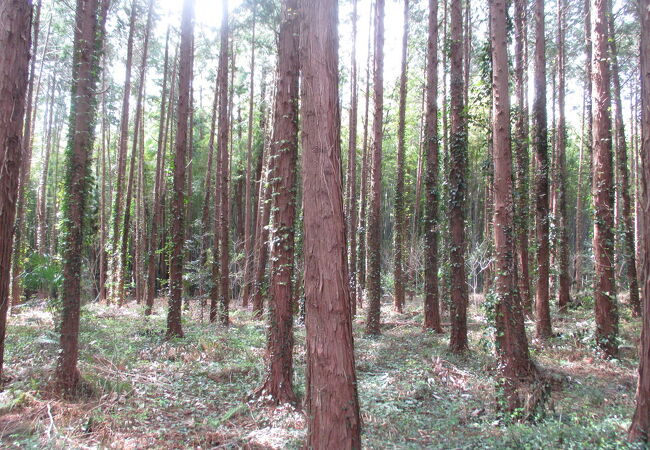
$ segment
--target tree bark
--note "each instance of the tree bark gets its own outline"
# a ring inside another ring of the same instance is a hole
[[[179,57],[179,73],[177,119],[176,148],[174,164],[172,210],[172,251],[170,259],[170,293],[166,334],[168,338],[182,337],[181,313],[183,284],[182,277],[183,267],[185,211],[185,173],[188,132],[190,85],[192,77],[191,67],[194,13],[194,0],[184,0],[181,28],[181,39]]]
[[[395,198],[395,207],[394,252],[395,252],[394,273],[395,290],[394,295],[394,309],[402,314],[405,301],[404,250],[405,246],[406,226],[404,198],[404,174],[406,111],[406,105],[408,74],[407,75],[408,63],[409,6],[409,0],[404,0],[404,24],[402,46],[402,62],[400,82],[397,142],[397,168]]]
[[[361,447],[359,406],[357,393],[350,308],[350,296],[345,254],[346,250],[341,168],[338,59],[337,0],[306,0],[302,2],[303,16],[301,35],[302,100],[303,188],[306,319],[308,432],[307,447],[319,449],[324,448],[350,449]]]
[[[371,166],[371,181],[367,225],[367,263],[366,284],[368,303],[368,308],[366,328],[366,335],[380,335],[381,313],[381,233],[380,229],[381,213],[381,192],[382,176],[381,171],[383,128],[383,77],[384,63],[383,59],[384,37],[384,0],[376,0],[375,11],[375,50],[373,78],[374,100],[373,135]]]
[[[451,236],[450,261],[452,270],[451,283],[451,305],[450,309],[451,323],[450,350],[455,353],[460,353],[468,349],[467,328],[467,315],[468,293],[465,265],[466,242],[465,233],[465,224],[467,153],[467,122],[464,99],[463,72],[463,25],[462,0],[451,0],[450,11],[451,30],[450,51],[451,56],[450,89],[450,104],[451,112],[449,189],[450,193],[449,218],[449,227]]]
[[[12,253],[13,235],[21,161],[24,146],[28,144],[29,135],[23,133],[23,125],[25,118],[25,102],[28,89],[32,20],[32,4],[23,0],[11,0],[0,4],[0,170],[3,175],[0,184],[0,383],[3,378],[4,349],[9,298],[10,264]]]
[[[433,330],[438,333],[442,333],[439,303],[438,274],[438,247],[439,225],[438,221],[439,193],[438,183],[439,163],[438,110],[437,106],[438,64],[438,11],[437,0],[429,0],[429,8],[427,56],[425,133],[426,171],[425,246],[425,272],[424,277],[425,289],[424,312],[424,328]]]
[[[49,106],[47,109],[47,121],[45,126],[46,132],[43,160],[43,165],[37,195],[37,222],[36,245],[39,255],[44,256],[46,252],[47,220],[47,184],[51,153],[52,135],[52,126],[55,98],[55,83],[53,79],[51,81],[51,90],[49,98]]]
[[[64,243],[62,306],[60,332],[60,349],[56,370],[56,386],[63,394],[74,395],[79,387],[80,375],[77,365],[79,346],[79,336],[83,232],[89,186],[89,160],[93,145],[96,110],[96,86],[99,75],[98,67],[102,50],[106,17],[110,1],[106,0],[77,0],[73,61],[69,135],[66,160],[65,193],[63,200],[64,226],[65,245]]]
[[[548,130],[546,104],[546,49],[544,15],[544,0],[535,0],[535,27],[536,31],[535,44],[535,94],[533,106],[533,116],[534,132],[533,139],[537,169],[535,184],[537,255],[538,278],[537,282],[535,303],[536,315],[536,336],[541,339],[546,339],[552,335],[549,299],[550,258],[549,237],[549,168],[548,145]]]
[[[629,431],[630,440],[647,442],[650,429],[650,238],[650,223],[647,219],[650,215],[650,0],[639,0],[639,8],[641,36],[640,52],[641,104],[641,124],[640,165],[638,173],[641,186],[641,195],[638,213],[644,216],[643,231],[644,236],[641,242],[640,275],[639,279],[642,283],[643,313],[643,321],[639,357],[638,383],[636,397],[636,407]]]
[[[594,293],[596,321],[596,343],[606,357],[617,357],[618,351],[616,340],[618,332],[618,322],[616,300],[614,248],[614,196],[612,150],[612,125],[610,108],[611,104],[608,29],[607,15],[608,9],[608,0],[592,0],[592,28],[594,41],[592,62],[593,88],[593,143],[594,160],[592,190],[595,214],[593,242],[594,246],[595,268]]]

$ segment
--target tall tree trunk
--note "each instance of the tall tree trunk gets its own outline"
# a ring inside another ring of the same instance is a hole
[[[558,0],[558,58],[558,120],[556,133],[557,137],[557,213],[557,219],[559,278],[558,305],[560,310],[564,310],[570,302],[569,253],[568,244],[566,192],[567,184],[566,155],[567,139],[566,120],[565,116],[566,76],[565,36],[566,32],[566,0]]]
[[[32,18],[32,4],[23,0],[10,0],[0,5],[0,156],[0,171],[3,175],[0,184],[0,382],[3,376],[4,349],[6,330],[6,324],[9,301],[10,264],[12,253],[13,235],[21,160],[24,147],[28,144],[29,134],[23,134],[23,126],[25,118],[25,102],[28,89]]]
[[[425,244],[425,272],[424,277],[425,289],[424,312],[424,328],[433,330],[438,333],[442,332],[439,303],[438,274],[438,244],[439,226],[438,219],[439,197],[438,190],[439,154],[437,92],[438,84],[438,17],[437,0],[429,0],[429,5],[426,88],[425,142],[426,159],[427,163],[426,170]]]
[[[243,307],[247,308],[250,295],[253,263],[252,244],[251,227],[252,229],[252,200],[253,192],[251,176],[253,138],[254,100],[255,74],[255,50],[256,14],[257,2],[253,0],[253,18],[251,44],[251,52],[249,96],[246,165],[245,195],[244,230],[244,273],[242,299]]]
[[[47,186],[50,158],[51,154],[52,134],[52,126],[55,98],[55,82],[52,78],[51,83],[51,90],[49,98],[49,106],[47,109],[46,133],[43,160],[43,165],[38,189],[37,200],[37,223],[36,244],[38,253],[42,256],[46,254],[47,218]]]
[[[358,77],[356,53],[358,13],[357,12],[357,0],[353,0],[352,35],[351,76],[351,99],[349,125],[348,168],[348,186],[347,209],[346,217],[347,219],[347,236],[349,241],[348,252],[348,265],[350,272],[350,281],[351,311],[353,318],[356,314],[356,308],[357,304],[356,293],[357,238],[357,169],[357,138],[358,98]]]
[[[610,109],[611,104],[608,29],[607,15],[608,11],[608,0],[592,0],[592,28],[594,41],[592,62],[593,78],[593,141],[594,163],[592,189],[595,215],[594,226],[594,246],[595,268],[594,293],[596,321],[596,342],[606,357],[615,357],[619,353],[616,341],[618,330],[618,322],[616,300],[614,248],[614,196],[612,150],[612,125]]]
[[[123,302],[123,293],[120,288],[120,283],[123,287],[123,273],[124,269],[121,265],[120,248],[121,239],[120,228],[122,224],[124,188],[125,183],[126,161],[128,150],[129,120],[130,107],[132,62],[137,4],[135,0],[131,7],[129,30],[127,41],[127,56],[125,68],[125,79],[123,91],[122,106],[118,147],[118,152],[116,176],[116,192],[114,202],[113,230],[112,243],[112,268],[110,302]]]
[[[230,299],[229,272],[229,187],[228,143],[229,139],[228,92],[228,51],[229,47],[228,0],[223,0],[221,32],[221,43],[218,72],[219,84],[219,112],[218,131],[219,135],[218,146],[218,153],[220,162],[217,176],[220,196],[220,209],[219,258],[220,274],[219,285],[220,310],[219,319],[221,324],[227,326],[229,322],[229,303]]]
[[[107,288],[106,284],[107,278],[107,253],[106,249],[107,241],[107,222],[106,213],[107,205],[110,205],[110,201],[107,197],[107,149],[110,145],[108,123],[106,93],[107,89],[106,76],[106,69],[107,63],[105,58],[102,70],[101,118],[101,135],[100,156],[99,160],[101,177],[100,196],[100,227],[99,231],[100,245],[100,253],[99,257],[100,261],[99,298],[99,302],[104,303],[107,299]]]
[[[11,274],[11,305],[20,304],[21,290],[21,285],[20,281],[23,268],[23,241],[22,236],[25,228],[26,200],[26,192],[29,182],[31,167],[33,124],[35,118],[40,88],[40,80],[42,75],[46,51],[48,47],[52,19],[50,19],[44,48],[41,58],[41,63],[38,78],[38,85],[36,97],[36,108],[34,108],[33,92],[36,75],[36,59],[32,56],[29,69],[30,70],[27,90],[27,104],[24,113],[24,136],[23,152],[19,171],[17,201],[14,231],[14,243]],[[38,48],[40,25],[41,0],[38,0],[32,26],[33,30],[32,55],[36,55]]]
[[[267,358],[267,376],[263,386],[258,392],[265,396],[270,396],[270,401],[275,404],[296,403],[297,399],[293,389],[293,314],[294,230],[296,198],[296,166],[298,146],[299,54],[299,29],[298,0],[284,0],[282,6],[282,15],[279,34],[278,58],[277,93],[275,101],[274,126],[271,147],[270,180],[272,205],[273,241],[271,249],[271,269]]]
[[[345,253],[346,252],[341,167],[338,59],[337,0],[306,0],[302,2],[303,16],[301,39],[301,67],[303,72],[302,97],[302,119],[304,236],[307,349],[306,390],[308,413],[308,427],[307,444],[309,448],[361,448],[359,406],[357,393],[350,308],[350,295]],[[379,9],[383,12],[383,1],[378,0]]]
[[[395,199],[395,216],[394,245],[395,249],[394,274],[395,289],[394,296],[394,309],[402,314],[405,301],[404,251],[405,245],[406,227],[404,197],[404,174],[406,111],[408,55],[409,9],[409,0],[404,0],[404,24],[402,46],[402,63],[400,81],[399,106],[398,118],[397,167]]]
[[[534,143],[537,170],[535,184],[537,255],[536,254],[538,275],[535,303],[536,315],[536,337],[544,339],[550,337],[552,333],[549,300],[550,255],[549,242],[549,168],[548,145],[548,132],[546,100],[546,53],[544,0],[535,0],[535,27],[536,31],[535,44],[535,96],[533,105]]]
[[[78,0],[77,4],[74,43],[71,98],[69,125],[70,130],[66,156],[65,194],[63,198],[64,227],[65,245],[64,243],[62,306],[60,332],[60,349],[56,370],[56,383],[58,390],[67,395],[74,395],[79,387],[80,375],[77,365],[79,346],[79,336],[82,258],[84,222],[89,187],[88,183],[89,161],[93,146],[96,109],[96,86],[99,75],[98,69],[103,44],[106,16],[109,6],[109,0]]]
[[[168,338],[183,336],[181,321],[181,313],[183,284],[182,277],[183,267],[185,211],[185,173],[188,132],[190,86],[192,75],[191,65],[194,15],[194,0],[184,0],[181,28],[181,37],[179,57],[179,74],[177,120],[176,147],[174,163],[172,213],[172,251],[170,259],[170,293],[166,333]]]
[[[630,297],[630,305],[634,316],[638,318],[641,314],[641,305],[639,294],[635,248],[634,225],[632,211],[632,203],[630,197],[630,185],[627,155],[628,151],[624,126],[623,109],[621,95],[621,85],[617,55],[617,48],[615,31],[614,16],[611,10],[612,6],[610,0],[609,9],[609,21],[612,79],[613,83],[615,108],[615,124],[616,134],[615,139],[617,172],[618,176],[618,185],[620,189],[621,208],[623,235],[623,249],[626,266]]]
[[[450,261],[452,269],[451,286],[451,306],[450,311],[451,321],[450,351],[457,353],[462,352],[468,349],[467,330],[467,316],[468,290],[465,267],[466,240],[464,227],[466,199],[467,144],[467,122],[464,99],[463,74],[463,31],[462,0],[451,0],[450,12],[451,30],[450,53],[451,57],[450,88],[450,96],[451,118],[449,188],[450,193],[449,218],[449,227],[451,236]]]
[[[516,209],[515,222],[517,238],[516,248],[517,254],[517,265],[520,271],[518,287],[523,308],[528,312],[532,312],[532,303],[530,289],[528,228],[529,230],[529,185],[530,181],[529,168],[529,128],[528,123],[527,92],[525,88],[525,81],[527,62],[526,57],[527,35],[527,5],[525,0],[515,0],[515,18],[514,22],[515,38],[515,87],[517,102],[514,139],[515,143],[516,165],[516,188],[515,205]]]
[[[371,167],[371,183],[368,210],[367,229],[367,264],[366,283],[368,303],[368,311],[366,327],[366,333],[370,335],[380,335],[381,311],[381,232],[380,228],[381,214],[381,194],[382,176],[381,172],[383,129],[383,77],[384,63],[383,59],[384,37],[384,0],[376,0],[375,10],[374,69],[373,73],[374,105],[373,132]]]
[[[170,120],[166,117],[167,105],[166,101],[169,63],[168,59],[169,53],[169,32],[170,28],[168,27],[166,39],[163,76],[163,83],[161,93],[161,101],[160,118],[156,159],[156,169],[154,181],[152,213],[152,223],[150,233],[150,245],[147,257],[147,286],[145,312],[146,316],[150,315],[153,307],[156,288],[156,266],[155,261],[158,248],[158,232],[160,225],[161,209],[161,200],[163,177],[164,158],[163,154],[166,147],[166,132],[166,121]],[[170,97],[170,105],[172,104],[173,94]]]
[[[642,283],[643,313],[643,322],[639,358],[638,383],[636,397],[636,407],[629,431],[629,439],[635,441],[647,441],[650,430],[650,238],[650,232],[648,218],[650,214],[650,0],[639,0],[638,4],[639,8],[641,36],[640,53],[641,91],[641,132],[640,165],[638,173],[641,184],[641,195],[638,214],[644,217],[642,231],[644,235],[641,244],[640,275],[639,279]]]

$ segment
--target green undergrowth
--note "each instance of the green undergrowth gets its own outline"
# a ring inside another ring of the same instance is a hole
[[[0,397],[0,439],[6,448],[240,448],[301,448],[306,428],[303,410],[287,406],[272,408],[247,398],[264,381],[265,323],[252,318],[249,312],[235,309],[231,314],[232,326],[227,329],[204,321],[197,301],[184,314],[185,338],[165,341],[165,301],[160,299],[151,318],[144,320],[141,306],[132,304],[122,307],[87,304],[82,311],[80,370],[89,389],[84,397],[72,402],[53,397],[48,389],[57,354],[58,338],[50,312],[40,303],[19,308],[11,317],[7,338],[6,372],[10,379]],[[633,409],[639,322],[623,312],[621,327],[621,360],[603,361],[596,357],[593,342],[593,312],[587,305],[554,316],[554,337],[547,342],[531,341],[531,352],[542,371],[556,380],[544,414],[530,422],[518,423],[498,413],[495,407],[495,366],[491,336],[480,305],[473,301],[470,310],[470,352],[458,356],[448,352],[448,335],[423,331],[421,305],[410,303],[405,314],[395,314],[388,303],[384,304],[382,336],[369,338],[363,335],[363,310],[354,324],[357,370],[363,427],[363,442],[365,448],[626,448],[625,434]],[[304,396],[304,326],[296,324],[295,389],[300,397]]]

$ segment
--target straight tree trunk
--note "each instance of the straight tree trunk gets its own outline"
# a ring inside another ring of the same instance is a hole
[[[610,109],[611,104],[608,29],[607,15],[608,11],[608,0],[592,0],[592,29],[594,42],[592,63],[593,79],[593,147],[594,157],[592,191],[595,215],[594,226],[594,246],[595,268],[594,293],[596,322],[596,343],[606,357],[617,357],[618,351],[616,340],[618,332],[618,322],[616,298],[614,248],[614,199],[612,145],[612,123]]]
[[[451,325],[450,350],[455,353],[463,352],[468,349],[467,328],[467,316],[468,290],[465,267],[466,240],[465,235],[465,223],[467,154],[467,123],[464,100],[463,73],[463,27],[462,0],[451,0],[450,11],[451,31],[450,52],[451,56],[450,89],[450,104],[451,112],[449,190],[450,194],[449,217],[449,227],[451,236],[450,255],[450,261],[452,270],[451,283],[451,298],[450,317]]]
[[[558,100],[557,145],[557,188],[556,192],[557,200],[557,222],[558,248],[559,278],[558,305],[561,310],[565,310],[570,302],[569,254],[568,243],[566,194],[567,184],[566,156],[567,136],[565,112],[566,78],[565,36],[566,32],[566,0],[558,0],[558,10],[557,14],[558,26]]]
[[[158,248],[158,231],[160,226],[161,208],[161,196],[162,190],[164,158],[163,154],[166,147],[165,139],[166,135],[165,131],[168,118],[166,117],[167,105],[166,101],[169,63],[168,59],[169,53],[169,27],[168,27],[166,39],[163,76],[163,83],[161,93],[161,101],[160,118],[156,159],[156,169],[154,181],[152,213],[152,222],[150,234],[150,244],[147,256],[147,289],[146,296],[145,315],[148,316],[152,313],[154,302],[156,287],[156,266],[155,261]]]
[[[614,18],[610,1],[609,21],[612,79],[614,92],[615,112],[615,127],[616,131],[615,142],[618,179],[618,185],[620,189],[621,210],[623,230],[623,249],[629,286],[630,304],[633,316],[637,317],[641,316],[641,304],[639,296],[639,288],[637,276],[637,270],[635,246],[634,226],[630,193],[630,184],[628,168],[628,151],[624,126],[623,109],[621,95],[621,85],[618,62]]]
[[[78,0],[76,9],[70,114],[69,123],[69,137],[66,156],[65,194],[63,198],[64,228],[65,243],[64,243],[62,304],[60,334],[60,350],[56,367],[55,382],[57,389],[67,396],[76,394],[81,376],[77,367],[79,347],[79,337],[82,257],[84,224],[89,187],[88,182],[90,157],[93,146],[96,109],[96,87],[99,75],[98,69],[103,43],[106,18],[109,6],[109,0]]]
[[[537,171],[535,185],[537,255],[536,255],[538,275],[535,304],[536,314],[536,336],[541,339],[546,339],[552,335],[549,299],[550,258],[549,237],[549,168],[548,145],[548,130],[546,104],[546,55],[544,0],[535,0],[535,27],[536,31],[535,44],[535,96],[533,106],[533,116],[534,132],[533,141],[535,150],[536,166]]]
[[[219,263],[220,269],[219,290],[220,308],[219,319],[222,325],[229,326],[229,303],[230,299],[229,272],[229,178],[228,151],[229,131],[228,100],[228,51],[229,47],[228,0],[223,0],[221,32],[221,44],[218,73],[219,83],[219,112],[218,131],[219,135],[218,146],[218,153],[220,161],[217,177],[220,197],[220,228]]]
[[[253,123],[255,75],[255,52],[256,12],[257,2],[253,0],[253,21],[252,26],[250,74],[249,97],[248,126],[246,164],[245,193],[244,232],[244,278],[242,298],[243,307],[247,308],[250,295],[253,263],[252,245],[251,228],[253,223],[252,218],[252,199],[253,193],[251,176],[253,137]]]
[[[307,377],[306,391],[308,416],[307,447],[319,449],[334,448],[340,449],[361,448],[361,425],[356,380],[350,307],[350,296],[345,254],[346,250],[341,167],[338,59],[337,0],[306,0],[301,2],[303,17],[301,34],[302,102],[303,192],[306,317]]]
[[[394,245],[395,249],[394,274],[395,289],[394,296],[394,309],[401,314],[404,308],[405,296],[404,254],[406,230],[404,182],[404,174],[406,111],[408,56],[409,12],[409,0],[404,0],[404,24],[402,46],[402,62],[400,83],[398,122],[397,165],[395,200],[395,216]]]
[[[100,264],[99,297],[100,304],[106,302],[107,298],[107,288],[106,284],[107,278],[107,253],[106,248],[107,242],[107,226],[106,209],[110,202],[107,198],[107,148],[111,144],[108,140],[108,123],[106,95],[107,88],[106,79],[106,58],[104,62],[102,69],[101,124],[101,134],[100,157],[99,161],[101,174],[100,201],[100,227],[99,232],[100,236]]]
[[[500,379],[497,384],[503,389],[508,411],[513,412],[522,407],[524,399],[519,390],[521,384],[532,379],[537,371],[530,357],[524,324],[524,315],[517,289],[517,263],[515,249],[515,236],[512,159],[510,128],[510,113],[508,55],[507,51],[506,0],[490,0],[490,20],[492,63],[492,92],[493,116],[492,129],[494,172],[494,215],[495,285],[498,301],[494,307],[496,346]]]
[[[39,255],[44,256],[46,252],[47,220],[47,184],[51,153],[52,135],[52,126],[54,106],[55,88],[55,83],[53,79],[51,81],[51,91],[49,99],[49,107],[47,111],[46,133],[42,172],[40,177],[37,198],[37,227],[36,242]]]
[[[518,287],[523,308],[528,312],[532,312],[532,303],[530,289],[528,229],[529,229],[529,185],[530,181],[529,168],[529,128],[528,123],[527,92],[525,88],[527,32],[527,4],[525,0],[515,0],[515,18],[514,22],[515,38],[515,87],[517,102],[514,139],[516,159],[516,188],[515,205],[516,209],[515,222],[517,238],[516,246],[517,256],[517,263],[520,273]]]
[[[185,173],[188,132],[190,85],[192,77],[191,65],[194,15],[194,0],[184,0],[181,28],[181,39],[179,57],[179,73],[176,145],[174,164],[172,210],[172,251],[170,259],[170,294],[166,334],[168,338],[183,337],[181,321],[181,314],[183,283],[182,277],[183,269],[185,210]]]
[[[438,248],[439,226],[438,219],[439,197],[438,191],[439,155],[438,120],[437,96],[438,80],[438,11],[437,0],[429,0],[428,40],[427,49],[426,98],[425,130],[426,172],[425,240],[425,272],[424,276],[425,290],[424,313],[424,328],[433,330],[438,333],[442,333],[439,303],[438,274]]]
[[[641,104],[641,132],[640,155],[640,169],[638,173],[641,185],[641,195],[638,213],[644,216],[643,231],[644,236],[641,243],[640,275],[639,279],[642,283],[643,313],[643,321],[639,357],[638,382],[636,396],[636,407],[629,431],[629,439],[633,441],[642,441],[647,442],[650,429],[650,238],[649,223],[647,219],[650,215],[650,0],[639,0],[638,4],[639,8],[641,36],[640,52]]]
[[[296,403],[297,399],[293,389],[293,309],[294,235],[296,196],[296,167],[298,148],[299,52],[299,27],[298,0],[284,0],[282,6],[282,15],[279,33],[278,58],[277,93],[275,104],[273,137],[271,144],[270,182],[272,203],[273,242],[271,249],[271,269],[267,357],[267,375],[263,386],[258,392],[268,398],[273,404]]]
[[[373,75],[374,103],[373,134],[371,166],[371,181],[368,211],[367,228],[367,263],[366,284],[368,303],[368,308],[366,328],[366,335],[380,335],[381,313],[381,240],[380,222],[381,218],[381,171],[383,128],[383,77],[384,63],[383,59],[384,37],[384,0],[376,0],[375,8],[374,67]]]
[[[23,0],[11,0],[0,4],[0,171],[3,175],[0,184],[0,383],[3,379],[3,369],[7,314],[9,305],[9,287],[14,225],[18,192],[19,175],[24,146],[28,144],[29,134],[23,134],[26,97],[28,93],[32,20],[32,4]]]
[[[356,53],[358,13],[357,12],[357,0],[353,0],[352,35],[351,80],[351,99],[349,125],[348,168],[348,191],[347,212],[346,216],[347,220],[347,236],[349,240],[348,255],[348,266],[350,270],[350,280],[351,312],[353,318],[356,314],[357,301],[356,282],[357,248],[357,174],[357,133],[358,103],[358,77]]]

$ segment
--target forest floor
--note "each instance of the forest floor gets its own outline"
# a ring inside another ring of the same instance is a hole
[[[72,402],[52,397],[47,388],[57,356],[58,339],[51,311],[42,303],[30,303],[14,310],[8,329],[5,366],[9,380],[0,396],[0,446],[7,448],[299,448],[304,440],[306,425],[303,412],[290,406],[272,408],[246,399],[263,382],[264,368],[265,323],[236,308],[231,314],[232,325],[228,330],[202,321],[197,300],[184,315],[185,339],[164,341],[165,301],[158,299],[154,316],[145,321],[140,305],[130,304],[121,308],[94,304],[83,306],[81,330],[80,369],[89,388],[85,398]],[[363,311],[354,323],[364,448],[625,448],[625,435],[633,410],[637,361],[636,348],[641,322],[631,318],[624,305],[621,309],[621,360],[601,361],[593,350],[593,310],[589,303],[561,315],[554,310],[554,337],[546,343],[532,341],[530,350],[540,367],[560,382],[556,382],[544,416],[533,422],[513,423],[496,412],[492,331],[474,297],[470,310],[470,352],[460,357],[447,352],[448,336],[423,331],[421,302],[410,302],[404,315],[393,313],[388,297],[384,301],[382,335],[374,339],[363,336]],[[304,395],[304,325],[296,325],[295,384],[298,395]]]

